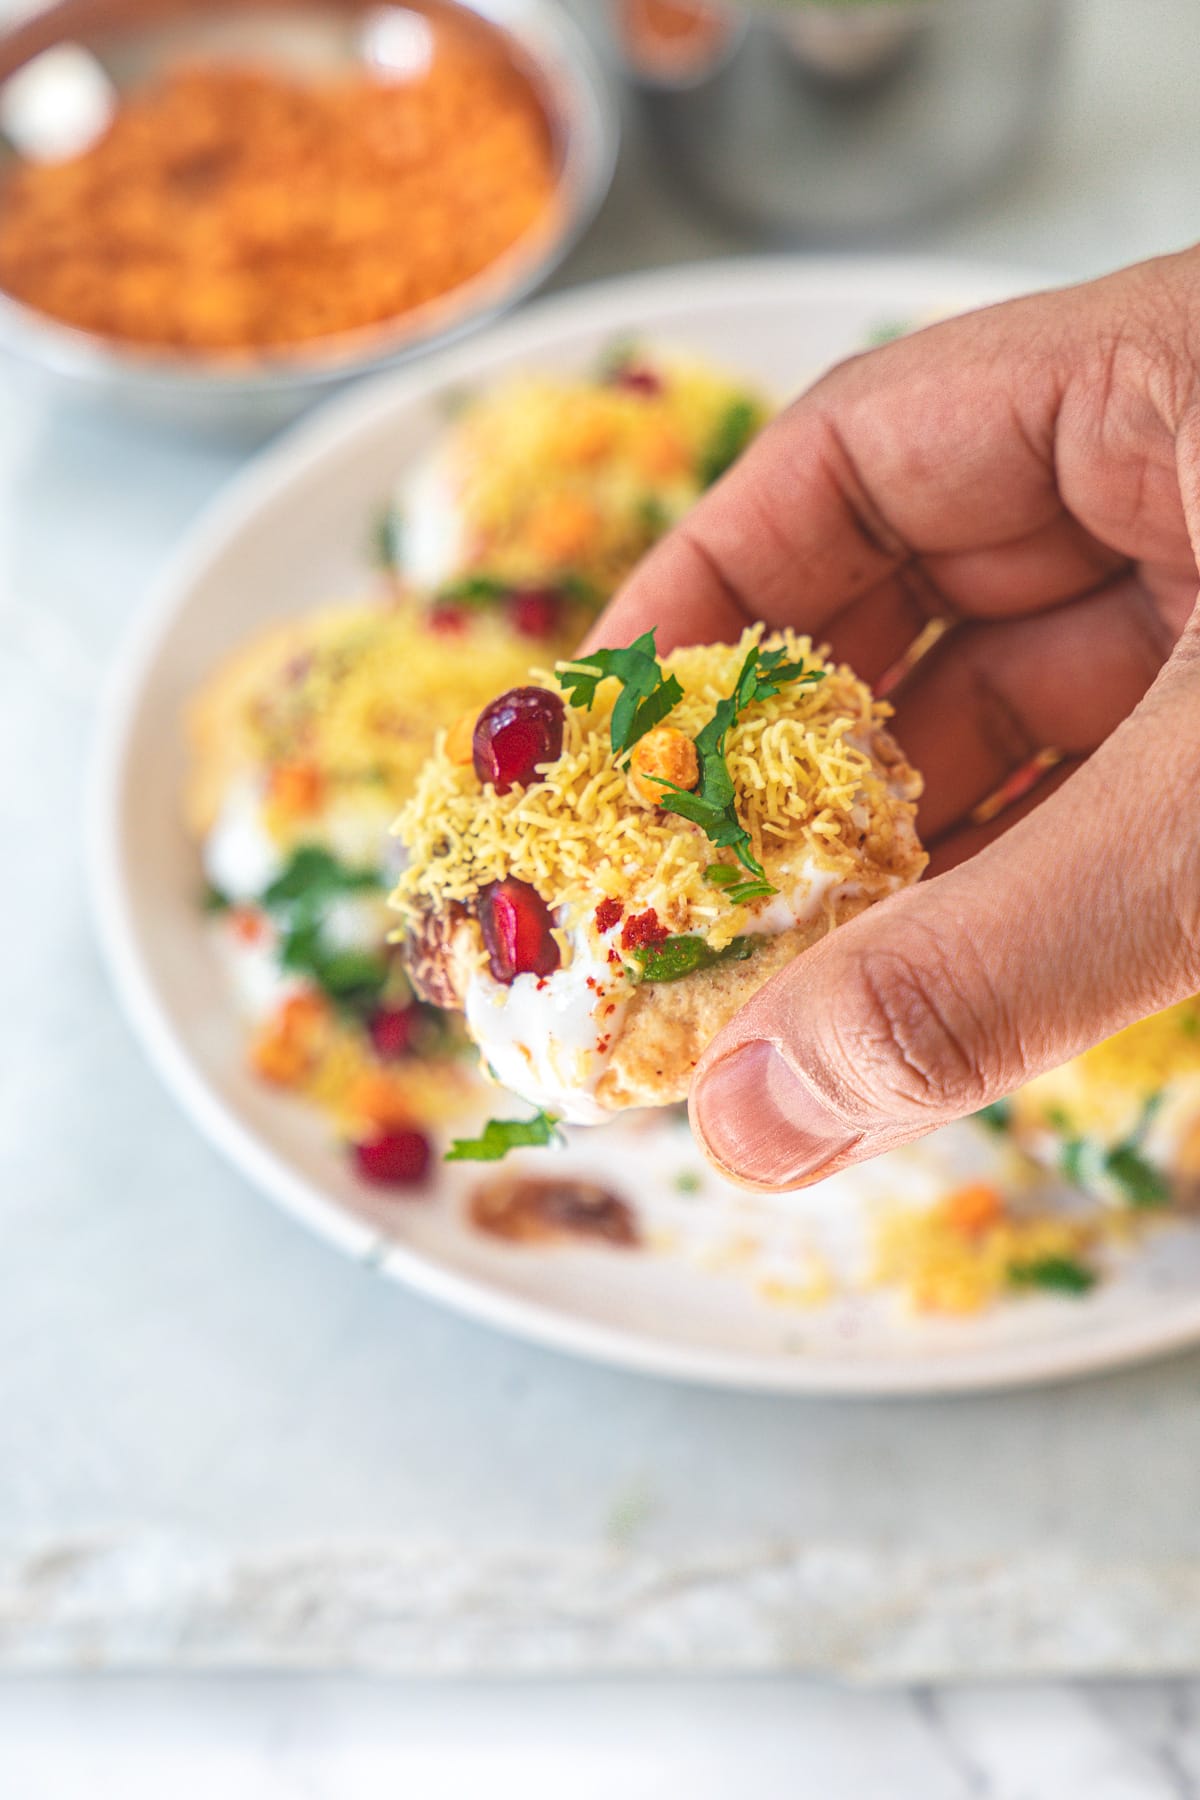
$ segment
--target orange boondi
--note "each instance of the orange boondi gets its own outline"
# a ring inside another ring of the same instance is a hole
[[[533,90],[490,33],[443,21],[430,29],[428,65],[404,79],[363,72],[321,84],[221,64],[182,69],[122,102],[103,137],[75,159],[49,164],[20,164],[0,192],[0,287],[34,308],[90,332],[147,345],[208,352],[280,348],[380,323],[440,297],[490,266],[547,213],[555,188],[555,156],[546,116]]]

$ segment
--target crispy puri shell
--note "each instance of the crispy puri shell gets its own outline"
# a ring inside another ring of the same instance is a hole
[[[754,955],[744,962],[729,962],[670,983],[645,983],[633,991],[606,1068],[595,1090],[598,1102],[610,1110],[669,1105],[686,1099],[694,1069],[707,1046],[751,996],[801,952],[871,905],[873,896],[859,895],[838,901],[817,918],[774,936],[762,936]],[[410,937],[405,958],[417,996],[441,1007],[463,1009],[469,976],[482,957],[479,924],[459,908],[456,916],[430,921],[426,932]]]
[[[686,1099],[695,1067],[709,1044],[752,996],[799,954],[836,927],[866,909],[870,902],[862,896],[837,904],[830,913],[772,937],[763,937],[754,955],[745,962],[729,962],[672,983],[645,983],[633,993],[608,1066],[597,1085],[596,1098],[611,1109],[672,1104]]]

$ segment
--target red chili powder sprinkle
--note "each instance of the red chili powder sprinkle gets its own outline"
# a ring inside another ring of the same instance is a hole
[[[620,941],[625,949],[632,949],[648,946],[662,942],[669,936],[668,930],[660,924],[655,909],[651,908],[644,912],[633,916],[625,924]]]
[[[594,919],[597,931],[602,935],[610,930],[621,920],[624,910],[623,904],[619,901],[611,898],[605,898],[595,910]]]

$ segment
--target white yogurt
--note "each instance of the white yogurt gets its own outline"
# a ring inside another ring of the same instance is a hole
[[[262,794],[258,783],[247,777],[231,784],[215,824],[204,845],[202,859],[206,877],[215,889],[234,902],[256,901],[281,871],[283,864],[281,853],[264,826],[262,818]]]
[[[496,981],[487,970],[475,971],[467,987],[466,1014],[470,1032],[499,1083],[525,1099],[573,1124],[597,1124],[612,1116],[595,1098],[595,1091],[611,1057],[611,1043],[619,1033],[630,994],[629,982],[579,934],[570,965],[542,978],[522,973],[509,986]]]
[[[403,574],[417,586],[436,589],[455,577],[462,568],[467,552],[466,531],[449,447],[425,457],[401,485],[398,497],[401,517],[400,562]]]
[[[855,881],[839,881],[836,873],[806,860],[791,891],[778,893],[760,910],[752,914],[742,929],[742,935],[777,935],[799,924],[808,923],[818,916],[827,902],[851,896],[859,891],[859,883]]]
[[[224,918],[214,922],[219,955],[240,1014],[250,1023],[257,1023],[275,1014],[287,999],[304,991],[308,984],[301,976],[282,967],[279,958],[278,942],[276,932],[264,921],[262,934],[250,942],[231,933]]]

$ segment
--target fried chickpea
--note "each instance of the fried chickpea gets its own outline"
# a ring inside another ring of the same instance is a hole
[[[630,757],[629,770],[630,787],[638,799],[648,806],[657,806],[667,789],[663,784],[690,790],[695,787],[699,777],[698,757],[693,740],[677,728],[663,725],[650,731],[635,744]]]
[[[478,715],[472,712],[462,714],[448,730],[445,743],[445,755],[454,766],[469,766],[473,760],[473,738]]]

